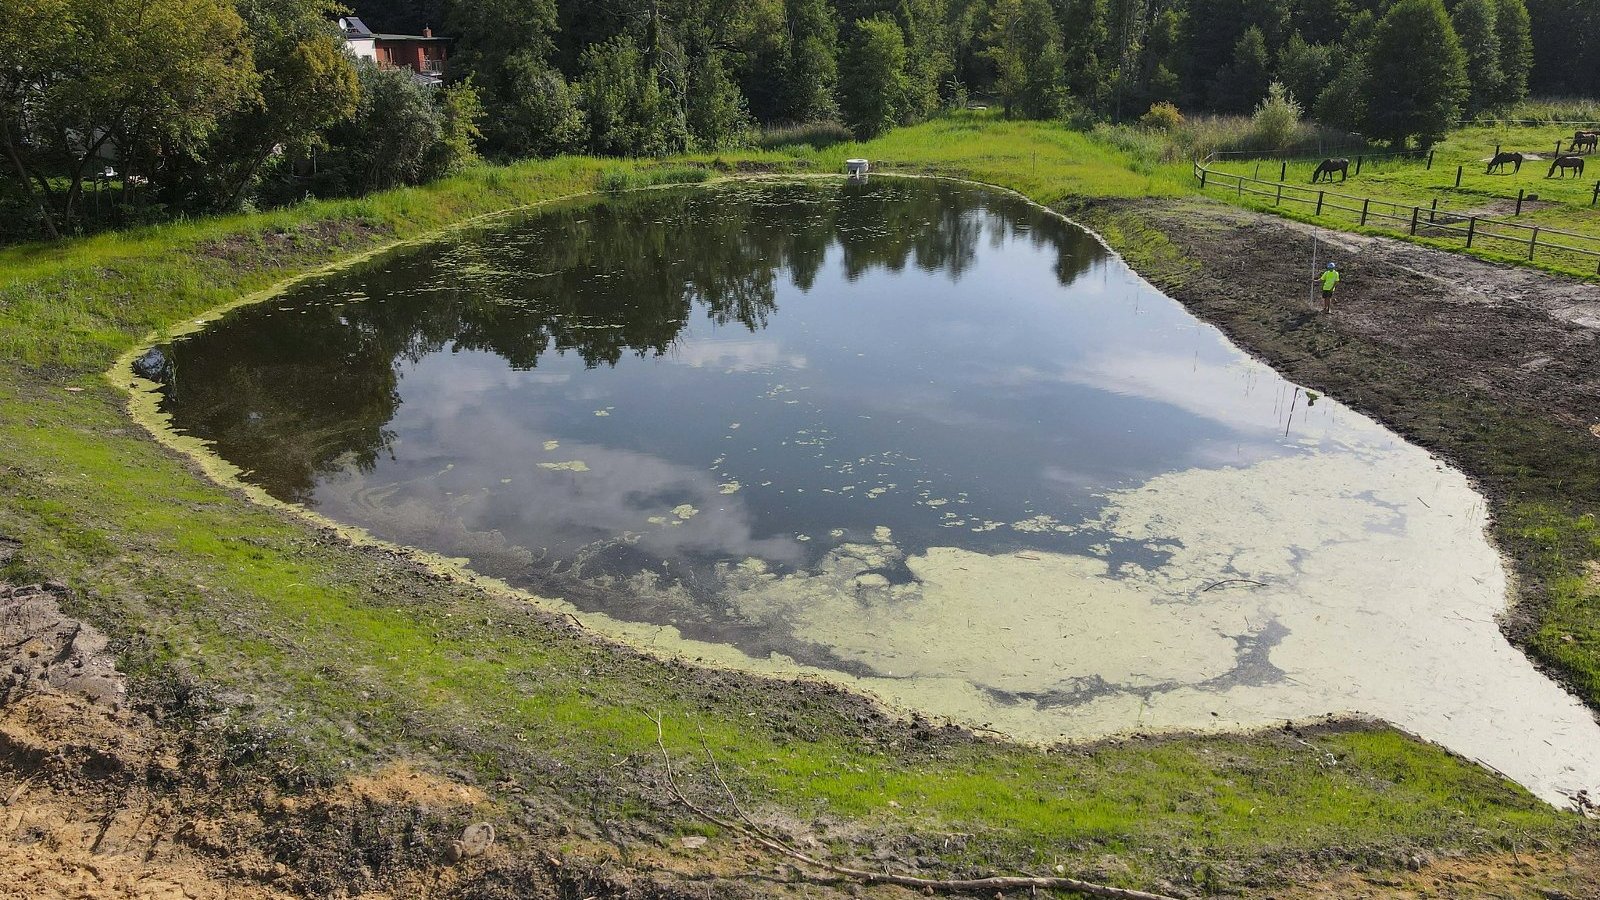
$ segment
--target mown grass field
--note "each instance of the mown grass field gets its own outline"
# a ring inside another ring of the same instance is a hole
[[[1431,170],[1420,157],[1367,160],[1357,176],[1352,152],[1343,151],[1353,161],[1349,180],[1316,186],[1329,192],[1373,199],[1372,210],[1408,219],[1414,208],[1421,207],[1423,222],[1435,208],[1440,219],[1454,222],[1472,216],[1502,219],[1546,230],[1543,240],[1600,252],[1600,205],[1592,205],[1600,175],[1600,154],[1587,155],[1584,177],[1546,178],[1558,138],[1565,151],[1575,130],[1573,126],[1476,126],[1454,132],[1435,147]],[[1223,177],[1207,190],[1209,196],[1331,227],[1408,236],[1409,223],[1371,219],[1367,229],[1359,229],[1358,216],[1347,211],[1328,209],[1318,218],[1312,205],[1235,192],[1236,181]],[[1416,241],[1489,259],[1528,265],[1530,230],[1489,227],[1479,234],[1471,251],[1465,251],[1465,236],[1420,230]],[[1209,165],[1215,171],[1275,182],[1283,175],[1284,183],[1302,189],[1293,195],[1307,197],[1317,160],[1298,160],[1289,164],[1286,173],[1276,160],[1222,159]],[[1600,274],[1600,257],[1539,248],[1531,264],[1556,272],[1586,277]],[[1485,172],[1496,147],[1543,156],[1526,161],[1519,172]],[[1525,201],[1520,217],[1515,210],[1519,190],[1538,199]],[[1548,233],[1552,229],[1577,233],[1577,238]],[[1460,187],[1455,187],[1458,166],[1462,172]],[[1340,206],[1361,205],[1338,198]],[[1516,241],[1497,238],[1494,233],[1514,237]]]
[[[867,741],[851,709],[825,690],[703,675],[690,665],[625,653],[569,630],[531,606],[356,547],[285,512],[254,505],[154,442],[125,415],[123,390],[103,373],[137,342],[318,268],[486,214],[586,192],[658,164],[565,158],[472,170],[424,188],[0,251],[0,531],[22,550],[1,574],[14,581],[61,577],[75,590],[74,610],[107,629],[148,686],[194,677],[228,701],[239,721],[279,737],[281,747],[325,775],[399,755],[431,758],[447,769],[515,780],[580,814],[697,827],[654,801],[655,726],[647,716],[664,713],[667,741],[692,774],[703,774],[702,740],[751,803],[806,820],[823,817],[887,835],[975,834],[954,861],[1015,870],[1061,862],[1076,869],[1112,852],[1128,865],[1106,877],[1136,885],[1155,875],[1175,879],[1269,878],[1275,867],[1337,848],[1336,857],[1392,865],[1394,850],[1562,847],[1583,834],[1579,823],[1486,771],[1385,727],[1124,742],[1053,752],[995,742],[910,739],[909,728]],[[832,172],[846,156],[863,155],[898,169],[965,177],[1011,187],[1045,204],[1086,197],[1180,196],[1191,192],[1186,167],[1147,163],[1127,151],[1059,127],[966,116],[902,130],[866,145],[693,157],[671,162],[718,171]]]

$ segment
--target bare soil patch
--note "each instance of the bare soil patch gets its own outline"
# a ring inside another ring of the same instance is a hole
[[[285,900],[292,897],[447,898],[637,898],[641,900],[760,896],[746,881],[787,880],[775,870],[741,868],[743,850],[730,842],[671,861],[679,844],[663,838],[644,858],[632,859],[616,844],[526,815],[538,801],[518,796],[492,799],[485,791],[402,761],[331,784],[303,784],[270,763],[239,764],[240,735],[212,734],[150,715],[128,701],[128,687],[97,630],[60,612],[65,590],[53,585],[0,586],[0,655],[4,673],[0,698],[0,886],[0,896],[50,900]]]

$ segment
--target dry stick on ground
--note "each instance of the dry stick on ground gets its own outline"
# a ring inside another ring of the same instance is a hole
[[[1239,583],[1246,583],[1258,586],[1266,586],[1265,583],[1251,579],[1239,578],[1233,578],[1215,582],[1205,587],[1201,592],[1207,592],[1218,587],[1230,584]]]
[[[836,865],[810,856],[762,830],[740,807],[712,758],[713,769],[743,822],[735,822],[713,814],[690,801],[679,787],[673,773],[672,762],[664,743],[662,714],[650,717],[656,726],[658,747],[663,758],[668,786],[676,801],[707,822],[740,835],[766,848],[806,865],[854,880],[937,891],[978,891],[1032,888],[1075,891],[1082,894],[1119,900],[1177,900],[1171,896],[1112,887],[1065,877],[991,877],[975,879],[933,879],[864,870]]]

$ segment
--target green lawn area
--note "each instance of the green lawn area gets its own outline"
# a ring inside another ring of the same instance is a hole
[[[1546,233],[1540,239],[1600,253],[1600,206],[1591,205],[1597,181],[1600,181],[1600,153],[1585,157],[1588,164],[1584,177],[1546,178],[1557,139],[1564,138],[1563,149],[1572,137],[1573,127],[1475,127],[1454,132],[1435,147],[1431,169],[1419,158],[1390,158],[1364,162],[1359,176],[1352,165],[1349,181],[1319,186],[1329,192],[1331,202],[1359,208],[1360,202],[1334,198],[1334,193],[1372,199],[1371,211],[1400,217],[1401,221],[1370,218],[1368,231],[1406,235],[1410,216],[1418,206],[1425,222],[1435,200],[1438,216],[1452,221],[1474,215],[1514,221],[1529,227],[1573,232],[1580,237]],[[1358,215],[1345,210],[1326,209],[1322,217],[1314,216],[1314,207],[1287,201],[1279,208],[1273,198],[1245,194],[1241,198],[1234,189],[1236,182],[1224,177],[1206,193],[1252,207],[1347,230],[1359,230]],[[1471,254],[1501,261],[1527,263],[1530,230],[1486,226],[1478,232]],[[1539,248],[1533,264],[1566,274],[1594,277],[1600,268],[1600,257]],[[1230,159],[1212,164],[1212,170],[1276,182],[1282,170],[1278,161]],[[1544,160],[1527,160],[1519,173],[1486,174],[1487,162],[1497,145],[1507,151],[1538,153]],[[1301,197],[1312,196],[1311,176],[1318,161],[1306,160],[1289,164],[1284,184],[1301,189],[1292,193]],[[1465,235],[1419,232],[1418,241],[1450,250],[1464,250]],[[1514,215],[1519,190],[1538,199],[1526,201],[1521,216]],[[1460,187],[1454,186],[1458,166],[1463,170]]]
[[[1265,878],[1284,857],[1310,857],[1332,845],[1355,858],[1388,861],[1394,848],[1479,849],[1568,845],[1580,824],[1492,774],[1386,727],[1110,743],[1054,752],[989,741],[868,742],[825,689],[708,678],[690,664],[613,651],[516,598],[444,578],[337,538],[290,513],[253,504],[238,491],[211,482],[128,420],[123,376],[104,373],[135,344],[328,265],[481,216],[590,191],[609,173],[660,169],[662,163],[566,158],[473,169],[427,187],[0,251],[0,534],[22,542],[3,577],[64,577],[75,591],[74,610],[109,630],[146,686],[188,673],[229,697],[234,717],[327,774],[397,756],[429,756],[445,767],[518,780],[592,816],[640,817],[687,828],[636,776],[654,765],[655,728],[646,714],[666,713],[668,743],[691,772],[706,773],[698,753],[704,740],[752,803],[806,819],[827,815],[872,832],[976,835],[960,858],[1004,869],[1086,864],[1108,852],[1125,856],[1130,868],[1115,879],[1137,885],[1153,874],[1186,879],[1200,862],[1233,861]],[[895,132],[878,141],[817,151],[732,153],[667,161],[717,171],[834,172],[846,156],[862,155],[899,170],[970,178],[1013,188],[1044,204],[1085,197],[1179,196],[1193,192],[1185,166],[1146,163],[1128,151],[1055,125],[961,116]]]

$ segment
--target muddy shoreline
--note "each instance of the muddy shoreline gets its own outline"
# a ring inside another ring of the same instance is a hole
[[[1513,572],[1513,596],[1500,624],[1505,635],[1543,670],[1593,707],[1597,701],[1582,674],[1554,663],[1530,644],[1546,614],[1548,571],[1539,565],[1543,548],[1520,533],[1513,523],[1529,504],[1545,505],[1576,519],[1600,510],[1600,289],[1600,285],[1415,246],[1401,241],[1333,231],[1206,201],[1107,200],[1068,205],[1063,211],[1103,234],[1138,272],[1244,349],[1296,382],[1334,397],[1466,472],[1489,499],[1495,537]],[[1324,317],[1313,298],[1312,259],[1337,262],[1344,276],[1334,313]]]

